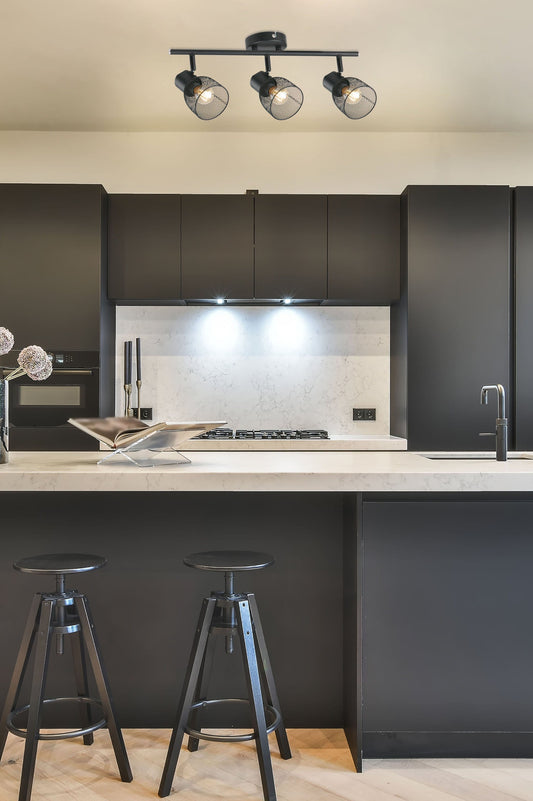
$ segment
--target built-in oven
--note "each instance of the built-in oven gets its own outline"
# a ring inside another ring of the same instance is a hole
[[[57,351],[49,353],[53,360],[53,372],[45,382],[33,381],[26,374],[9,382],[9,450],[94,450],[98,448],[98,442],[72,426],[67,422],[70,417],[99,417],[99,353],[92,351]],[[19,353],[13,351],[8,355],[15,360]]]

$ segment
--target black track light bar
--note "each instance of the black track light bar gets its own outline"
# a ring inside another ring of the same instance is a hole
[[[172,48],[168,51],[170,55],[187,55],[191,57],[209,55],[240,56],[264,56],[266,51],[258,50],[240,50],[212,49]],[[304,56],[315,57],[334,57],[338,58],[347,57],[355,57],[359,56],[359,51],[312,51],[300,50],[296,51],[282,50],[271,50],[268,55],[275,56],[295,56],[300,57]]]

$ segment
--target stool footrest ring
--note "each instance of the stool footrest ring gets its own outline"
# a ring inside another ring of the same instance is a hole
[[[93,732],[106,726],[107,720],[103,718],[98,721],[85,728],[71,731],[61,732],[51,734],[49,733],[44,734],[39,733],[38,740],[59,740],[82,736]],[[54,703],[68,702],[87,703],[101,708],[102,704],[98,699],[80,696],[78,697],[61,697],[43,700],[43,705]],[[12,711],[8,718],[6,725],[9,730],[18,737],[26,738],[27,734],[26,730],[16,727],[13,723],[13,719],[25,712],[29,709],[29,704]]]
[[[208,741],[223,742],[242,742],[252,740],[258,738],[255,732],[243,734],[226,735],[206,733],[185,725],[185,732],[190,736],[197,739],[203,739]],[[251,705],[248,699],[223,698],[219,699],[201,700],[191,705],[190,710],[205,708],[212,705],[217,705],[227,703]],[[272,719],[266,730],[267,734],[269,734],[277,729],[281,722],[281,716],[279,711],[274,707],[270,705],[265,705],[265,713],[271,715]]]

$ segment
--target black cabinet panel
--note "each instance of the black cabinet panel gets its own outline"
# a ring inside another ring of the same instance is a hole
[[[253,197],[244,195],[188,195],[182,197],[182,298],[187,299],[210,299],[216,297],[239,298],[251,298],[253,294]]]
[[[257,195],[255,199],[255,298],[281,298],[287,296],[297,298],[325,298],[327,291],[327,197],[318,195]]]
[[[533,595],[530,566],[533,558],[533,539],[530,534],[533,500],[441,500],[434,498],[363,503],[364,596],[363,601],[363,725],[365,732],[381,733],[389,756],[394,755],[398,740],[390,733],[425,733],[426,740],[419,738],[420,752],[411,751],[411,756],[419,756],[429,744],[436,745],[435,755],[450,744],[443,733],[455,733],[455,742],[461,742],[457,732],[530,732],[533,715],[533,697],[531,691],[531,666],[533,662],[533,640],[523,633],[529,630]]]
[[[118,194],[109,196],[108,225],[109,280],[108,285],[110,298],[118,300],[177,300],[180,296],[180,209],[181,201],[179,195],[146,195]]]
[[[39,344],[47,349],[99,350],[100,344],[101,281],[106,269],[102,259],[102,218],[105,193],[99,185],[39,185],[5,184],[0,186],[0,267],[2,278],[0,297],[0,324],[12,330],[15,337],[15,347],[19,349],[29,344]]]
[[[516,413],[515,422],[516,448],[529,450],[533,449],[533,187],[518,187],[515,191],[514,213],[515,251],[515,335],[516,339],[515,384],[515,395]]]
[[[351,300],[361,304],[387,305],[399,299],[400,292],[400,197],[389,195],[357,195],[343,196],[328,196],[328,299]]]
[[[402,433],[401,410],[407,409],[407,433],[409,449],[486,450],[494,449],[494,441],[477,435],[482,431],[495,431],[496,397],[490,397],[488,406],[481,406],[479,401],[481,385],[503,383],[508,393],[508,416],[512,410],[512,388],[510,384],[510,193],[509,187],[411,187],[406,190],[404,224],[403,301],[393,310],[391,330],[405,342],[391,344],[391,433]]]

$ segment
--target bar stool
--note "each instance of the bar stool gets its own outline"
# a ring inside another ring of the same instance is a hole
[[[33,782],[38,740],[57,740],[83,736],[84,745],[92,745],[94,731],[107,725],[122,781],[131,782],[132,775],[121,731],[116,722],[107,680],[96,639],[93,622],[85,595],[76,590],[65,590],[65,575],[86,572],[101,568],[108,561],[102,556],[67,553],[39,555],[22,559],[13,564],[14,568],[23,573],[53,575],[56,581],[56,593],[38,593],[34,596],[23,635],[0,721],[0,758],[3,752],[9,730],[16,735],[25,738],[25,746],[19,795],[19,801],[29,801]],[[56,654],[64,654],[64,636],[70,635],[77,697],[44,699],[45,686],[52,633],[56,636]],[[82,726],[79,730],[44,734],[40,732],[43,704],[70,702],[79,703]],[[29,704],[17,708],[19,696],[33,645],[35,654]],[[89,697],[88,680],[83,642],[87,651],[100,700]],[[15,719],[24,712],[29,712],[26,731],[15,725]],[[92,722],[91,710],[96,706],[103,715],[96,723]]]
[[[197,751],[199,739],[227,742],[255,739],[264,797],[265,801],[277,801],[267,734],[275,731],[281,757],[286,760],[292,757],[282,717],[273,675],[254,593],[235,593],[234,572],[257,570],[270,566],[275,560],[269,554],[246,551],[214,551],[190,554],[183,560],[185,565],[200,570],[223,572],[225,576],[225,592],[212,591],[210,597],[204,598],[180,700],[159,789],[159,797],[165,797],[170,793],[184,734],[189,734],[188,751]],[[234,653],[234,636],[239,636],[249,699],[207,699],[210,668],[213,660],[214,635],[224,635],[226,653]],[[197,727],[198,710],[223,703],[249,704],[254,732],[245,734],[229,735],[206,733]]]

